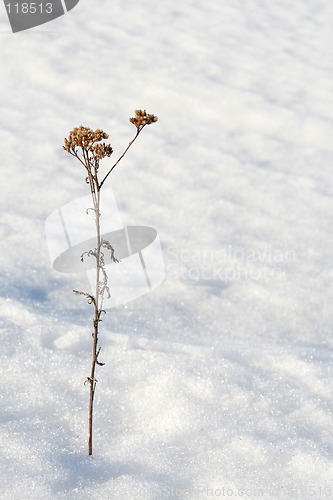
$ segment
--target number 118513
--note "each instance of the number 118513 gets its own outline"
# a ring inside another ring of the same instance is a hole
[[[17,13],[28,14],[28,13],[33,14],[52,13],[52,3],[45,3],[47,4],[32,2],[34,3],[24,3],[6,4],[6,7],[9,14],[13,13]]]

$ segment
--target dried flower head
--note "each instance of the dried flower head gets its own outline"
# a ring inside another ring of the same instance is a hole
[[[156,115],[146,113],[146,110],[135,110],[135,117],[130,118],[130,122],[134,124],[137,128],[139,130],[140,130],[146,125],[157,122],[158,119]]]
[[[70,133],[68,139],[65,138],[65,144],[63,147],[63,149],[70,153],[76,153],[76,147],[80,147],[83,149],[94,152],[99,155],[99,160],[105,156],[110,156],[112,152],[112,149],[110,145],[105,145],[105,143],[102,145],[96,145],[95,143],[100,141],[109,137],[107,133],[100,129],[97,129],[94,131],[88,127],[85,127],[81,125],[81,126],[74,128]],[[105,152],[104,156],[100,156],[103,150]],[[96,149],[96,146],[104,146],[104,149],[100,147]]]
[[[111,146],[110,144],[106,145],[105,143],[101,144],[95,144],[91,149],[95,158],[98,160],[100,160],[106,157],[110,157],[113,151]]]

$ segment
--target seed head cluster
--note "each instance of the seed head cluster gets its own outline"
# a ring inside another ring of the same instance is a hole
[[[99,160],[100,160],[106,157],[110,157],[113,151],[113,150],[110,144],[107,145],[104,143],[100,144],[95,144],[92,148],[92,150],[96,159]]]
[[[98,142],[109,137],[107,133],[100,129],[97,129],[94,131],[88,127],[85,127],[81,125],[81,126],[74,128],[70,133],[68,139],[65,138],[65,144],[63,147],[63,149],[70,153],[75,153],[75,148],[80,147],[85,150],[91,151],[95,157],[99,160],[107,156],[111,156],[112,152],[112,148],[110,144],[95,144]]]
[[[130,122],[132,123],[140,130],[146,125],[156,122],[157,122],[158,119],[156,115],[146,113],[146,110],[135,110],[135,117],[130,118]]]

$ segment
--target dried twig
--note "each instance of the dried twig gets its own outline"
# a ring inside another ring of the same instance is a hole
[[[89,434],[88,443],[89,455],[92,455],[92,441],[93,407],[94,397],[97,381],[95,377],[96,365],[102,366],[106,363],[98,362],[98,358],[101,349],[98,345],[99,324],[101,313],[106,313],[102,308],[104,296],[111,297],[108,282],[108,278],[105,268],[104,253],[100,250],[104,248],[110,251],[110,257],[112,262],[118,263],[119,261],[114,255],[114,249],[110,243],[101,237],[100,216],[100,191],[111,172],[125,155],[144,127],[157,121],[157,117],[140,110],[135,110],[135,117],[129,119],[136,126],[136,134],[122,154],[100,182],[98,176],[100,161],[106,157],[110,157],[113,152],[111,145],[100,142],[110,136],[100,129],[94,131],[88,127],[81,126],[73,129],[65,140],[64,150],[76,158],[86,168],[85,182],[89,185],[93,203],[93,207],[87,208],[86,213],[92,209],[95,214],[96,236],[96,248],[84,252],[81,256],[82,263],[85,255],[94,257],[96,261],[96,272],[95,295],[73,290],[75,294],[86,296],[89,304],[94,304],[94,314],[93,323],[94,329],[91,373],[84,383],[90,385],[89,420]]]

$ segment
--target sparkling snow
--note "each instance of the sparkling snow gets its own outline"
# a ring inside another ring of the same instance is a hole
[[[14,35],[10,32],[4,6],[0,5],[1,165],[0,266],[1,383],[0,400],[0,497],[6,499],[196,499],[217,498],[282,499],[333,498],[332,336],[333,158],[333,4],[325,0],[218,0],[175,2],[83,0],[69,13],[43,26]],[[107,312],[100,331],[101,359],[106,365],[98,369],[94,422],[94,454],[87,457],[88,389],[83,383],[91,368],[91,311],[83,298],[72,294],[79,278],[53,271],[48,252],[44,227],[47,216],[61,206],[88,194],[81,166],[60,148],[72,127],[83,124],[108,131],[115,154],[105,165],[117,158],[136,132],[128,120],[137,107],[159,116],[158,124],[148,126],[109,178],[123,218],[130,225],[147,224],[157,229],[162,245],[166,271],[165,282],[149,294]]]

